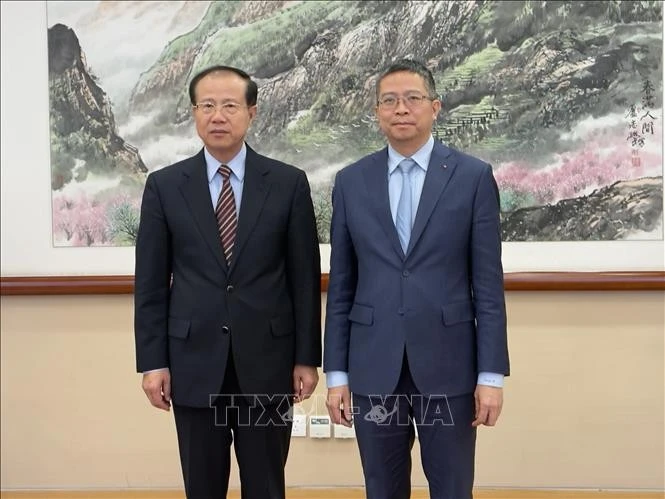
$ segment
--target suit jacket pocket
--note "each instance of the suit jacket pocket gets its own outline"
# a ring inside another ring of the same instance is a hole
[[[189,320],[172,317],[168,317],[168,335],[172,337],[184,339],[188,337],[190,329],[190,322]]]
[[[475,318],[473,303],[470,301],[466,301],[442,306],[442,318],[444,325],[449,326],[462,322],[473,321]]]
[[[273,336],[285,336],[293,334],[295,331],[295,326],[293,317],[290,313],[274,317],[270,320],[271,330]]]
[[[349,321],[369,326],[373,325],[373,314],[374,308],[369,306],[354,303],[352,307],[348,316]]]

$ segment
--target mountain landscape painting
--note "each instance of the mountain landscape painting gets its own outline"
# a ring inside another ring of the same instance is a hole
[[[443,109],[432,131],[434,138],[490,162],[501,192],[502,239],[506,242],[663,240],[663,34],[661,1],[600,1],[125,1],[47,2],[53,246],[130,246],[135,243],[142,192],[148,173],[198,152],[203,145],[195,132],[187,89],[191,77],[206,67],[219,64],[243,68],[259,85],[258,113],[246,141],[259,152],[304,168],[311,184],[321,244],[329,241],[331,187],[336,171],[386,144],[374,118],[376,77],[393,61],[405,57],[421,59],[433,72]]]

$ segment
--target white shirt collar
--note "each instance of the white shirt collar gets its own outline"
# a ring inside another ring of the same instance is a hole
[[[411,157],[422,170],[427,171],[434,145],[434,140],[431,134],[428,140],[419,150],[414,153]],[[390,176],[399,164],[406,157],[397,152],[389,143],[388,148],[388,172]]]
[[[234,176],[242,182],[244,178],[245,170],[245,163],[247,150],[244,141],[241,148],[241,149],[236,156],[229,161],[226,165],[230,168]],[[223,164],[216,159],[208,152],[207,148],[204,148],[204,154],[206,163],[208,182],[210,183],[218,171],[219,166]]]

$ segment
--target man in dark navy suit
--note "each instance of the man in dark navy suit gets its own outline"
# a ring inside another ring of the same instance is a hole
[[[421,63],[405,59],[391,66],[379,77],[376,90],[378,122],[388,141],[388,146],[341,170],[335,178],[331,230],[331,261],[324,343],[324,368],[327,378],[329,411],[335,423],[349,425],[354,421],[364,474],[368,499],[400,499],[410,497],[411,450],[417,425],[423,466],[432,499],[471,499],[473,486],[476,426],[495,424],[501,412],[503,377],[509,373],[501,248],[498,190],[489,164],[434,141],[430,131],[441,107],[431,72]]]
[[[249,499],[285,498],[284,468],[289,448],[291,424],[281,416],[290,411],[292,403],[308,398],[317,384],[321,353],[320,320],[320,259],[315,219],[308,181],[302,170],[255,153],[243,140],[257,112],[257,86],[243,70],[217,65],[198,74],[191,81],[189,92],[196,128],[205,146],[198,154],[150,174],[145,185],[136,250],[135,327],[137,370],[143,373],[143,388],[153,406],[166,410],[173,404],[185,489],[189,499],[226,498],[230,465],[230,446],[233,441],[240,472],[242,497]]]

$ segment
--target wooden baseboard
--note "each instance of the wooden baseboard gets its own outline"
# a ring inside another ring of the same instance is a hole
[[[474,499],[664,499],[664,492],[618,491],[586,490],[552,490],[530,489],[475,489],[474,494]],[[185,499],[184,493],[179,490],[119,490],[53,491],[49,490],[39,491],[13,491],[0,491],[0,499]],[[364,489],[339,487],[341,488],[291,488],[287,490],[287,499],[361,499],[365,498]],[[425,499],[429,497],[427,489],[413,489],[412,499]],[[240,494],[238,490],[229,491],[228,499],[240,499]]]

